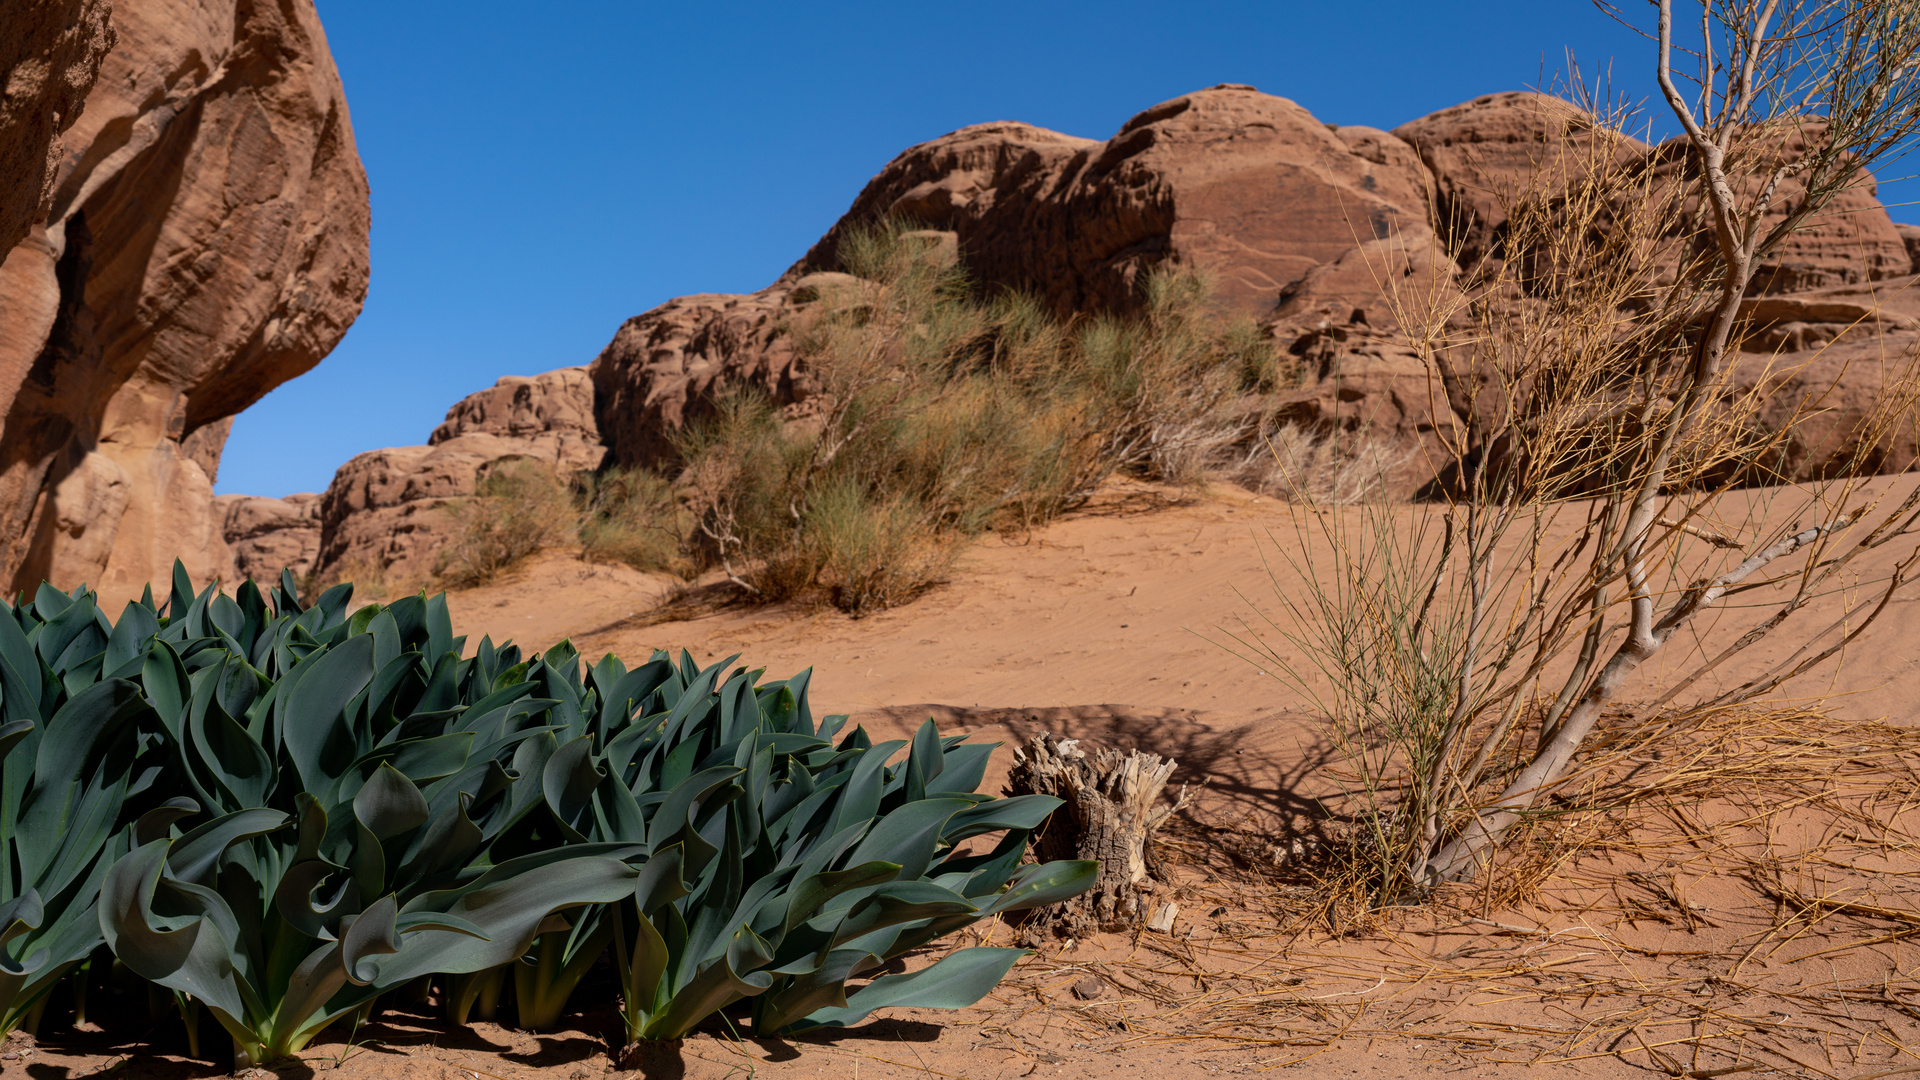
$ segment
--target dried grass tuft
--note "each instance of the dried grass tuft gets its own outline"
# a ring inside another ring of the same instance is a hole
[[[1347,1044],[1410,1041],[1437,1064],[1575,1064],[1608,1057],[1672,1076],[1715,1076],[1760,1069],[1837,1078],[1901,1067],[1919,1050],[1902,1036],[1920,1011],[1920,731],[1798,707],[1728,709],[1639,720],[1625,711],[1609,716],[1563,798],[1510,832],[1482,883],[1448,885],[1417,906],[1373,907],[1342,869],[1337,839],[1276,860],[1247,842],[1249,821],[1183,820],[1159,846],[1181,883],[1172,896],[1188,914],[1174,932],[1051,951],[1022,965],[999,991],[995,1025],[1039,1015],[1109,1047],[1175,1043],[1191,1050],[1261,1051],[1264,1067],[1298,1063]],[[1117,992],[1097,1002],[1076,1002],[1066,988],[1092,974]]]

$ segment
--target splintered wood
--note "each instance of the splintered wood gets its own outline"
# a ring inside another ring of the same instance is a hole
[[[1066,803],[1035,839],[1035,851],[1041,862],[1059,859],[1098,859],[1102,865],[1095,888],[1030,920],[1024,927],[1029,937],[1052,933],[1076,937],[1100,930],[1128,929],[1147,921],[1152,910],[1155,929],[1170,928],[1172,915],[1161,918],[1169,904],[1152,905],[1152,895],[1159,887],[1148,846],[1154,833],[1188,801],[1185,787],[1170,804],[1161,798],[1177,762],[1151,753],[1100,748],[1090,757],[1072,740],[1041,732],[1016,752],[1008,783],[1013,794],[1050,794]]]

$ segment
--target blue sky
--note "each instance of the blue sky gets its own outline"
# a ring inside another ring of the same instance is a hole
[[[1652,91],[1649,46],[1580,0],[1157,2],[978,4],[581,2],[552,6],[478,0],[316,0],[343,78],[372,193],[372,283],[364,313],[339,347],[314,371],[279,388],[236,420],[216,489],[265,495],[324,490],[338,464],[365,449],[422,442],[455,400],[500,378],[589,362],[624,320],[678,294],[756,290],[775,278],[841,214],[867,180],[901,149],[968,124],[1007,118],[1101,139],[1147,106],[1217,82],[1247,83],[1298,102],[1327,122],[1392,126],[1487,92],[1544,86],[1565,70],[1569,49],[1588,74],[1612,67],[1615,88],[1642,99]],[[1882,185],[1887,202],[1920,198],[1920,182]],[[1914,207],[1895,207],[1896,219],[1920,221]]]

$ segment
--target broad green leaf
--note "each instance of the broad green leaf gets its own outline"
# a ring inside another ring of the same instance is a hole
[[[821,1009],[806,1016],[804,1026],[846,1026],[860,1022],[876,1009],[887,1007],[906,1007],[956,1009],[971,1006],[987,995],[1028,950],[1010,948],[976,947],[956,951],[920,971],[882,977],[848,997],[846,1007]]]

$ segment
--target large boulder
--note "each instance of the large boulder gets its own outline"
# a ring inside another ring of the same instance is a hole
[[[266,585],[277,581],[283,568],[300,578],[311,574],[317,561],[321,531],[319,513],[321,496],[315,493],[299,493],[280,498],[228,494],[215,497],[215,509],[233,562],[232,581],[251,579]]]
[[[1480,97],[1399,126],[1392,133],[1414,147],[1434,178],[1434,224],[1463,266],[1471,267],[1487,256],[1497,255],[1508,206],[1521,198],[1553,196],[1603,163],[1644,161],[1654,170],[1680,176],[1693,166],[1684,140],[1677,139],[1652,148],[1636,140],[1595,129],[1584,112],[1560,98],[1533,92],[1507,92]],[[1755,276],[1754,292],[1785,293],[1895,277],[1912,272],[1914,264],[1901,233],[1878,200],[1872,177],[1862,176],[1858,184],[1841,193],[1820,215],[1766,256]],[[1769,225],[1805,199],[1804,187],[1790,176],[1778,186]],[[1800,154],[1802,132],[1787,130],[1780,135],[1778,149],[1788,160]]]
[[[368,281],[368,201],[341,85],[311,0],[276,4],[122,0],[112,10],[117,39],[65,143],[41,226],[7,257],[5,294],[22,304],[0,316],[9,333],[0,360],[0,584],[26,588],[44,577],[66,586],[87,580],[111,595],[135,595],[146,581],[162,579],[177,555],[197,580],[217,576],[229,562],[211,490],[232,415],[324,358],[359,312]],[[55,4],[9,5],[0,40],[11,43],[13,10],[65,8]]]
[[[1533,92],[1507,92],[1484,96],[1393,128],[1393,135],[1413,147],[1433,177],[1435,197],[1432,206],[1432,224],[1462,265],[1471,267],[1495,252],[1510,203],[1529,196],[1550,196],[1591,173],[1595,166],[1608,161],[1637,159],[1647,152],[1645,143],[1605,132],[1596,132],[1584,112],[1560,98]]]
[[[1856,172],[1848,185],[1761,258],[1748,292],[1763,294],[1784,294],[1885,280],[1906,275],[1917,269],[1902,233],[1878,199],[1875,179],[1865,172]],[[1692,188],[1697,164],[1688,144],[1678,137],[1652,149],[1649,159],[1655,172],[1671,182],[1685,181]],[[1822,125],[1814,123],[1798,127],[1784,127],[1761,142],[1771,163],[1796,161],[1803,156],[1806,136],[1822,134]],[[1785,174],[1778,183],[1760,228],[1770,231],[1788,215],[1804,208],[1807,192],[1799,177]],[[1752,199],[1764,181],[1761,174],[1744,176],[1741,195]]]
[[[1010,287],[1039,296],[1059,315],[1137,308],[1141,273],[1167,259],[1213,273],[1219,298],[1234,310],[1256,317],[1268,315],[1289,285],[1358,244],[1428,227],[1429,176],[1414,150],[1392,135],[1369,128],[1331,129],[1294,102],[1244,86],[1224,85],[1175,98],[1136,115],[1105,143],[1072,138],[1020,124],[973,126],[907,150],[882,170],[799,265],[803,271],[841,270],[836,251],[846,231],[891,214],[956,234],[969,273],[988,288]]]
[[[456,403],[426,445],[373,450],[356,456],[339,469],[320,503],[318,573],[325,579],[385,576],[391,581],[414,583],[436,574],[439,555],[458,525],[451,511],[474,492],[489,472],[509,461],[533,461],[551,468],[560,476],[600,466],[604,454],[593,419],[593,390],[584,368],[572,367],[532,377],[509,377]]]
[[[557,465],[573,471],[598,468],[604,454],[594,413],[594,390],[586,368],[577,366],[554,370],[533,377],[511,376],[500,378],[494,386],[470,395],[454,405],[429,437],[428,445],[436,446],[472,434],[488,434],[514,439],[537,440],[551,438],[554,443],[552,455]]]

